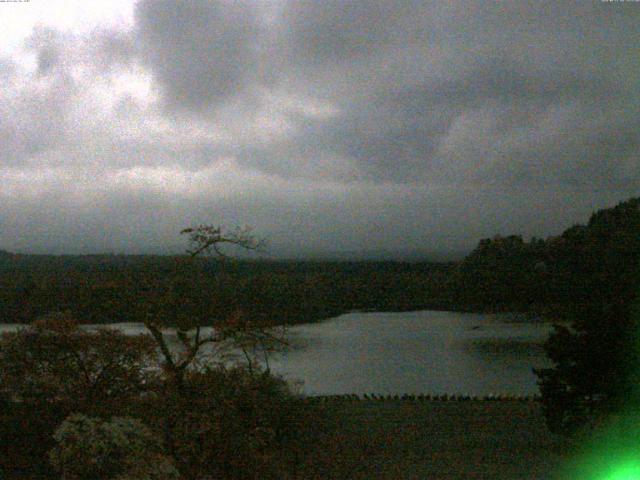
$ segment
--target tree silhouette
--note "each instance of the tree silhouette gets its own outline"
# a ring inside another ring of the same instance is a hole
[[[231,258],[222,248],[229,246],[249,251],[260,251],[265,247],[265,241],[254,236],[249,228],[237,228],[229,230],[221,226],[201,225],[182,230],[181,234],[188,235],[190,245],[186,255],[177,259],[168,285],[152,275],[147,290],[148,296],[140,299],[145,310],[143,322],[157,343],[163,357],[163,366],[169,378],[180,391],[184,388],[184,376],[207,346],[209,355],[221,360],[234,349],[240,349],[252,369],[258,357],[286,344],[283,327],[278,328],[268,319],[248,315],[228,292],[230,286],[223,270],[215,280],[203,271],[203,263],[198,261],[200,256],[213,254],[223,263]],[[177,344],[171,345],[167,335],[168,326],[175,328]],[[209,297],[223,291],[222,301],[211,301]]]
[[[640,197],[593,214],[588,225],[573,227],[549,244],[550,256],[553,260],[555,290],[559,292],[558,298],[564,300],[555,304],[555,317],[558,322],[546,345],[546,352],[554,364],[552,368],[536,370],[538,376],[548,425],[553,431],[570,433],[583,426],[596,423],[604,416],[623,409],[636,400],[637,386],[640,381],[640,352],[638,348],[638,325],[637,306],[640,281]]]

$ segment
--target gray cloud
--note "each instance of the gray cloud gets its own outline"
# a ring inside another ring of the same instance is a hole
[[[130,32],[115,30],[107,28],[98,28],[92,34],[89,41],[90,45],[89,51],[93,58],[93,64],[97,67],[107,70],[130,66],[138,55],[138,46],[133,35]]]
[[[423,2],[415,1],[390,2],[382,0],[366,0],[355,2],[347,2],[339,0],[318,1],[314,0],[287,2],[284,8],[285,35],[289,52],[297,62],[304,64],[349,62],[360,57],[370,55],[380,48],[384,48],[399,37],[406,37],[406,32],[402,32],[402,20],[415,13],[422,16]]]
[[[152,69],[163,89],[165,99],[172,107],[196,110],[206,110],[213,103],[240,93],[249,75],[255,68],[257,41],[260,29],[255,6],[245,1],[223,2],[204,2],[194,1],[176,2],[169,0],[155,1],[141,1],[137,4],[136,13],[143,59]]]
[[[174,234],[187,223],[225,217],[229,223],[250,223],[263,231],[282,252],[342,250],[457,250],[470,247],[482,236],[514,232],[545,237],[585,218],[590,212],[640,192],[640,59],[633,50],[640,42],[640,9],[631,2],[430,2],[415,0],[188,1],[138,0],[133,29],[98,28],[83,36],[46,27],[36,29],[25,46],[35,65],[30,71],[16,59],[0,60],[0,76],[10,88],[0,93],[0,197],[4,201],[2,244],[16,248],[38,219],[51,219],[49,241],[35,232],[25,243],[37,249],[113,250],[175,244]],[[104,225],[112,234],[99,233]]]
[[[8,87],[0,97],[0,151],[3,165],[18,165],[28,163],[40,154],[64,141],[66,130],[63,126],[67,117],[71,92],[76,88],[73,79],[65,75],[54,75],[50,78],[30,79],[31,84],[23,84],[24,79],[14,74],[4,81]],[[38,65],[38,76],[51,68],[53,64],[43,69],[41,61]]]
[[[26,46],[35,53],[37,62],[37,74],[42,75],[46,75],[50,73],[65,60],[63,53],[66,44],[69,40],[63,33],[51,28],[38,26],[26,42]]]

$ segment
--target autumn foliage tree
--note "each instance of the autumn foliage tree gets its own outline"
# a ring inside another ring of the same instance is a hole
[[[148,367],[156,361],[155,345],[149,336],[128,336],[115,330],[103,328],[92,331],[81,329],[76,320],[66,313],[48,315],[14,332],[7,332],[0,336],[0,463],[0,468],[33,476],[38,472],[45,478],[51,475],[46,459],[48,449],[52,447],[52,434],[57,425],[68,415],[74,412],[108,415],[121,411],[156,385],[159,379]]]
[[[37,404],[42,403],[61,402],[78,409],[100,402],[119,401],[131,396],[136,396],[150,385],[154,378],[148,367],[154,363],[155,345],[149,336],[128,336],[111,328],[101,328],[91,331],[81,329],[76,320],[63,312],[44,317],[15,332],[5,332],[0,339],[0,384],[5,395],[23,402]]]
[[[223,249],[227,247],[251,251],[262,250],[264,242],[255,238],[248,229],[227,230],[221,227],[202,225],[181,231],[190,238],[187,254],[177,258],[173,269],[167,275],[147,277],[146,294],[138,300],[140,318],[154,339],[161,354],[165,383],[159,399],[141,414],[164,435],[164,442],[185,477],[194,479],[223,474],[225,478],[267,478],[267,471],[276,471],[281,463],[271,461],[282,446],[284,437],[277,432],[292,431],[293,409],[299,402],[284,383],[268,373],[268,355],[286,345],[285,332],[270,318],[253,309],[242,308],[232,279],[226,275],[225,264],[234,260]],[[210,254],[216,256],[221,265],[215,277],[205,271],[205,264],[200,257]],[[266,372],[262,367],[262,360],[267,366]]]

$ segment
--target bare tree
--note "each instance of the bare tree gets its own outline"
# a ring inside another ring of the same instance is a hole
[[[285,330],[276,328],[273,322],[256,321],[247,317],[240,307],[222,308],[222,312],[201,311],[198,299],[214,293],[207,290],[207,277],[196,257],[212,254],[223,260],[230,258],[222,249],[227,246],[253,251],[262,251],[266,242],[253,236],[249,228],[237,228],[229,231],[220,226],[201,225],[182,230],[181,234],[189,236],[190,245],[186,257],[180,258],[176,268],[177,274],[172,288],[160,294],[161,308],[148,312],[143,322],[157,343],[163,357],[163,368],[179,390],[183,390],[185,373],[194,365],[206,345],[210,348],[209,357],[217,355],[220,360],[232,349],[240,350],[252,371],[259,359],[265,360],[268,369],[268,354],[286,345]],[[174,327],[180,349],[172,349],[166,334],[167,327]],[[200,288],[200,292],[190,304],[186,297],[194,294]]]
[[[222,249],[226,245],[231,245],[245,250],[256,251],[262,251],[266,245],[265,239],[259,239],[252,235],[251,227],[237,227],[232,230],[225,230],[223,226],[201,225],[194,228],[189,228],[183,229],[180,233],[189,235],[189,240],[191,247],[186,251],[192,258],[202,254],[214,253],[221,258],[228,258]]]

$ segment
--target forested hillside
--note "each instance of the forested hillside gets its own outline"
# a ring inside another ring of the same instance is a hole
[[[634,198],[593,214],[586,225],[576,225],[569,228],[560,235],[543,240],[534,238],[527,242],[520,236],[498,237],[482,240],[474,251],[464,259],[453,274],[451,291],[454,304],[464,304],[478,310],[492,309],[526,311],[553,312],[556,317],[562,313],[563,306],[596,302],[626,302],[637,284],[640,265],[640,198]]]
[[[139,320],[136,305],[149,302],[152,296],[166,295],[170,289],[201,310],[222,317],[240,309],[245,315],[265,317],[276,323],[297,323],[317,320],[355,309],[404,310],[418,308],[435,308],[447,305],[446,283],[454,264],[387,262],[222,261],[215,259],[200,259],[186,272],[178,257],[142,256],[40,256],[4,254],[0,263],[0,321],[6,323],[27,322],[52,311],[69,311],[84,323],[126,322]],[[183,284],[182,292],[176,291],[176,284]]]

